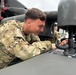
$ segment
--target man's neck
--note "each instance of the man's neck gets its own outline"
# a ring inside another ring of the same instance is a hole
[[[26,35],[30,34],[29,33],[28,27],[26,25],[24,26],[23,24],[23,26],[22,30],[23,28],[22,32]]]

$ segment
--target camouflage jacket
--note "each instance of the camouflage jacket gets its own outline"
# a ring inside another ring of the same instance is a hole
[[[54,37],[52,38],[48,38],[49,41],[51,41],[51,43],[55,43],[57,39],[60,44],[60,35],[58,31],[54,31]]]
[[[1,27],[0,28],[0,40],[1,46],[0,51],[4,53],[0,54],[0,60],[1,62],[0,63],[1,65],[4,61],[5,63],[4,62],[3,67],[5,66],[7,62],[9,62],[15,58],[13,57],[17,57],[23,60],[25,60],[29,58],[33,57],[47,51],[51,49],[51,42],[49,41],[40,41],[40,40],[37,35],[36,37],[35,35],[31,33],[27,35],[24,35],[22,32],[22,26],[19,21],[11,20],[8,21],[3,23]],[[1,59],[1,57],[5,57],[3,58]],[[3,51],[7,50],[6,51],[6,52]],[[6,59],[6,61],[3,60]]]
[[[55,39],[54,37],[55,41],[58,40],[60,44],[60,35],[58,31],[54,31]]]

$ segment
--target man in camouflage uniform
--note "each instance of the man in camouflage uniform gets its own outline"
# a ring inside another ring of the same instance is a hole
[[[55,39],[54,37],[55,41],[58,40],[60,44],[60,32],[59,34],[58,29],[57,22],[54,26],[54,33]]]
[[[58,31],[58,28],[57,23],[54,23],[54,38],[47,39],[49,40],[53,43],[57,42],[56,41],[57,39],[60,43],[60,35]]]
[[[8,21],[3,23],[1,27],[0,28],[0,68],[4,68],[5,67],[12,61],[17,57],[23,60],[25,60],[29,58],[33,57],[40,54],[44,52],[48,52],[46,51],[57,48],[55,46],[55,44],[51,44],[51,42],[49,41],[40,41],[40,40],[37,35],[38,35],[38,33],[43,31],[45,23],[46,16],[45,15],[41,10],[34,8],[30,9],[29,9],[26,14],[25,20],[22,26],[22,23],[21,25],[19,21],[11,20]]]
[[[55,41],[58,40],[59,44],[62,46],[68,43],[68,39],[64,38],[61,39],[60,32],[59,34],[57,23],[56,23],[54,27],[54,31]]]

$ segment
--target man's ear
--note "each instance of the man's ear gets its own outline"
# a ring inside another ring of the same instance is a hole
[[[32,20],[31,19],[27,19],[27,21],[26,22],[29,27],[32,22]]]

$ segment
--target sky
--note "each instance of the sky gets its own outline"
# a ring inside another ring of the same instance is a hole
[[[57,11],[58,9],[58,5],[60,1],[61,0],[17,0],[20,2],[28,8],[36,7],[37,8],[41,9],[43,11]]]

